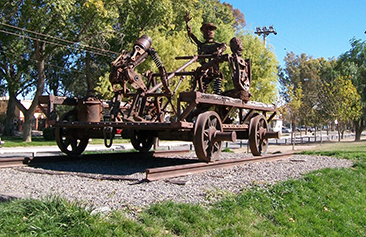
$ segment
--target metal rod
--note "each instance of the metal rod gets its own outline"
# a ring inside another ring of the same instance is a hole
[[[235,131],[229,132],[220,132],[216,131],[213,136],[212,138],[212,142],[221,141],[228,141],[235,142],[235,141],[237,137],[237,135]]]
[[[265,131],[264,138],[267,139],[271,138],[275,138],[279,139],[281,137],[280,132],[267,131],[266,133]]]
[[[194,57],[180,68],[168,75],[170,76],[167,77],[167,81],[168,81],[174,77],[176,73],[177,73],[183,70],[190,65],[196,61],[197,61],[198,57],[199,56],[192,56]],[[162,86],[162,82],[159,83],[152,88],[147,91],[146,93],[150,93],[154,92],[159,88]]]
[[[221,168],[229,168],[238,165],[247,164],[256,162],[267,161],[271,161],[289,158],[292,157],[293,153],[284,153],[282,154],[275,154],[250,158],[235,159],[225,160],[220,160],[215,162],[211,162],[207,163],[203,162],[193,164],[179,165],[167,167],[152,168],[146,170],[146,180],[150,181],[154,181],[164,179],[175,177],[184,176],[190,174],[198,173],[203,172],[209,170]]]

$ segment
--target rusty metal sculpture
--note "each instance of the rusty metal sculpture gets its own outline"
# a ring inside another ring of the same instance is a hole
[[[211,23],[204,23],[201,28],[206,42],[200,42],[192,32],[189,23],[191,19],[187,12],[185,19],[189,36],[197,46],[198,55],[176,57],[177,60],[189,60],[174,72],[167,72],[153,45],[152,39],[145,35],[138,39],[130,52],[123,52],[111,65],[110,79],[115,95],[112,101],[106,102],[91,98],[70,100],[65,98],[44,97],[40,98],[40,102],[50,113],[55,104],[75,105],[76,108],[67,113],[58,121],[54,122],[57,143],[61,150],[70,156],[77,156],[83,153],[90,137],[100,137],[105,139],[105,145],[110,147],[117,129],[126,129],[130,130],[131,143],[135,149],[144,152],[150,150],[156,138],[167,140],[176,140],[193,141],[197,157],[201,160],[209,162],[217,159],[221,151],[223,141],[233,141],[237,139],[249,139],[252,155],[264,155],[268,145],[267,139],[274,137],[279,137],[279,133],[269,131],[268,123],[273,119],[276,113],[276,106],[274,105],[250,101],[251,71],[251,62],[242,58],[243,47],[240,38],[233,38],[230,42],[231,54],[223,54],[227,47],[225,43],[213,42],[215,25]],[[221,85],[224,76],[219,69],[222,62],[228,62],[232,70],[233,89],[222,92]],[[135,69],[150,56],[160,71],[156,73],[150,71],[140,74]],[[177,95],[180,84],[186,77],[190,77],[194,85],[191,92],[182,92]],[[180,77],[175,89],[170,88],[169,82],[174,77]],[[186,68],[196,62],[201,63],[195,70],[186,72]],[[239,115],[238,122],[234,124],[230,116],[235,112]],[[207,93],[207,86],[213,81],[214,94]],[[172,103],[173,99],[177,100],[176,104]]]
[[[228,91],[225,95],[233,97],[242,99],[244,101],[250,101],[251,93],[249,92],[251,85],[251,63],[250,59],[243,60],[242,55],[243,48],[241,39],[237,37],[233,37],[230,42],[230,47],[233,53],[228,58],[228,60],[232,69],[232,78],[235,89]]]
[[[191,27],[188,22],[192,19],[187,10],[185,17],[188,35],[190,38],[197,46],[198,55],[202,56],[199,61],[201,66],[196,69],[196,78],[195,82],[198,82],[200,92],[206,93],[208,85],[210,82],[214,81],[214,93],[220,95],[221,93],[221,86],[223,78],[223,75],[220,71],[219,64],[224,61],[225,61],[225,57],[222,57],[223,52],[226,50],[227,46],[225,43],[214,42],[214,31],[218,28],[212,23],[204,23],[200,29],[203,34],[204,42],[199,41],[192,31]]]

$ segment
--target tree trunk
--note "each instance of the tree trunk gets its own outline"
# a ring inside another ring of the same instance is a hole
[[[354,121],[355,131],[355,141],[360,141],[361,139],[361,135],[364,129],[364,119],[362,119]]]
[[[343,141],[344,137],[344,131],[346,130],[342,129],[341,134],[341,138]]]
[[[322,131],[323,127],[321,127],[319,132],[320,136],[320,143],[322,146],[323,140],[322,135]]]
[[[28,110],[24,115],[24,120],[23,131],[23,135],[22,137],[23,141],[27,142],[31,142],[32,140],[31,134],[32,130],[31,122],[32,122],[33,115],[34,111],[33,113],[29,113],[32,112]]]
[[[90,53],[87,52],[86,55],[86,73],[87,89],[87,94],[88,96],[92,96],[94,93],[94,84],[91,76]]]
[[[291,136],[292,150],[296,149],[295,148],[295,138],[294,133],[295,135],[294,131],[295,133],[294,129],[295,131],[295,123],[293,119],[292,122],[292,126],[291,124],[292,127]]]
[[[45,43],[41,43],[38,41],[36,41],[35,53],[37,64],[38,79],[37,84],[37,89],[31,105],[27,110],[17,99],[16,102],[17,106],[23,113],[25,117],[23,135],[23,141],[30,142],[32,141],[31,133],[32,129],[31,124],[32,118],[35,112],[38,105],[38,97],[42,95],[44,87],[45,77],[45,70],[44,72],[45,65],[44,54],[43,56],[45,49]]]
[[[7,110],[6,117],[4,125],[4,128],[3,135],[8,136],[15,136],[15,129],[14,122],[17,117],[16,118],[15,109],[16,108],[15,101],[15,97],[14,99],[11,95],[9,98]]]

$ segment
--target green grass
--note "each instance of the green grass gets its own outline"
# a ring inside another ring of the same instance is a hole
[[[226,147],[226,148],[223,149],[222,152],[233,153],[234,153],[232,150]]]
[[[366,146],[366,141],[361,141],[359,142],[343,142],[339,143],[337,142],[327,143],[320,147],[319,146],[317,150],[309,151],[304,151],[303,154],[304,154],[317,155],[315,154],[326,156],[334,156],[334,157],[350,159],[357,160],[364,160],[365,162]]]
[[[165,202],[153,205],[138,213],[136,220],[130,219],[121,211],[115,211],[106,217],[98,216],[93,216],[81,206],[56,198],[39,201],[31,200],[17,200],[0,203],[0,236],[149,236],[366,236],[366,141],[357,143],[339,143],[321,146],[319,151],[311,151],[311,154],[333,155],[342,158],[352,159],[356,162],[352,168],[324,169],[307,174],[298,180],[290,180],[273,185],[248,187],[238,195],[228,194],[217,189],[212,195],[221,195],[223,199],[210,205],[179,204],[172,202]]]
[[[0,236],[122,236],[134,236],[134,233],[140,233],[144,234],[146,232],[139,223],[129,220],[118,212],[113,213],[107,218],[101,218],[100,215],[90,215],[91,212],[82,207],[58,198],[48,198],[42,201],[32,200],[18,200],[2,203],[0,207]]]
[[[47,141],[42,137],[32,137],[32,142],[24,142],[21,137],[12,137],[2,136],[1,139],[2,142],[5,142],[1,145],[4,147],[21,147],[40,146],[51,146],[56,145],[56,141]]]
[[[24,142],[21,137],[7,137],[3,136],[2,138],[1,136],[1,141],[5,143],[2,144],[3,147],[21,147],[42,146],[57,146],[57,145],[56,141],[47,141],[42,137],[32,137],[32,142]],[[113,144],[120,143],[126,143],[131,141],[128,139],[122,139],[118,137],[113,140]],[[93,139],[88,143],[91,144],[104,144],[104,139]]]

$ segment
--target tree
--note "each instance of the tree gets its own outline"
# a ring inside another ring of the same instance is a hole
[[[8,90],[10,101],[14,103],[20,109],[24,115],[23,141],[31,141],[31,120],[38,104],[38,97],[43,93],[45,78],[45,67],[48,57],[52,53],[56,46],[45,44],[49,40],[46,35],[64,35],[66,27],[64,23],[68,12],[72,5],[72,1],[65,1],[61,4],[53,3],[46,1],[39,1],[25,0],[16,2],[16,4],[1,4],[5,6],[2,12],[2,23],[7,25],[7,29],[1,40],[5,45],[4,37],[8,38],[12,35],[11,41],[5,44],[15,44],[19,41],[21,49],[18,52],[24,55],[19,58],[14,58],[11,65],[18,76],[14,78],[7,77]],[[28,109],[24,107],[16,97],[22,92],[33,92],[33,99],[31,105]],[[24,68],[20,72],[19,68]]]
[[[298,114],[301,109],[302,105],[303,93],[301,82],[296,88],[289,86],[288,87],[288,100],[286,106],[286,112],[289,116],[291,120],[292,130],[291,137],[292,142],[293,140],[293,144],[295,144],[293,134],[298,117]]]
[[[8,45],[20,43],[23,48],[19,51],[25,56],[15,58],[12,62],[12,66],[18,76],[16,81],[14,78],[6,77],[7,81],[7,87],[10,99],[14,101],[16,105],[23,113],[25,117],[23,133],[23,141],[31,141],[31,120],[38,103],[38,97],[43,93],[46,80],[46,76],[48,63],[52,61],[54,55],[58,54],[58,58],[62,58],[60,47],[67,47],[74,43],[74,39],[83,40],[88,43],[84,36],[93,34],[96,36],[95,32],[90,32],[89,29],[106,29],[105,26],[97,27],[94,24],[99,24],[103,25],[101,18],[107,18],[112,16],[103,11],[104,7],[103,2],[94,0],[78,1],[77,4],[71,0],[56,2],[48,0],[41,1],[29,0],[23,0],[13,4],[5,2],[1,4],[5,7],[2,11],[2,23],[8,27],[1,39],[2,43]],[[26,89],[30,92],[33,92],[33,99],[31,105],[27,110],[16,97]],[[55,81],[49,80],[52,90],[56,92],[58,84]],[[3,62],[5,72],[8,64]],[[6,36],[8,40],[11,34],[11,41],[5,41]],[[18,70],[24,67],[25,69],[22,71]],[[75,61],[75,57],[69,60]],[[52,75],[57,74],[53,70]],[[26,60],[26,64],[22,63]],[[84,11],[88,13],[83,14]]]
[[[360,117],[361,113],[362,104],[361,103],[361,97],[358,93],[352,82],[349,78],[343,76],[339,76],[330,83],[324,82],[320,88],[321,88],[320,98],[322,102],[322,109],[334,119],[338,122],[337,128],[339,136],[338,135],[339,141],[342,135],[345,128],[346,122],[350,120],[354,120]]]
[[[50,62],[46,67],[46,85],[49,93],[56,95],[83,96],[91,95],[94,90],[95,84],[99,77],[105,74],[109,69],[109,65],[112,60],[117,54],[113,52],[116,42],[123,38],[118,30],[118,6],[122,4],[120,0],[99,1],[91,0],[78,1],[78,3],[71,10],[66,20],[70,34],[73,37],[69,39],[59,38],[57,39],[62,45],[56,49],[50,58]]]
[[[231,4],[227,3],[224,2],[223,5],[229,7],[233,13],[233,14],[236,19],[233,25],[234,28],[238,31],[242,30],[246,25],[245,17],[244,13],[241,12],[240,9],[235,9]]]
[[[9,98],[7,110],[7,116],[5,120],[5,124],[4,135],[13,136],[14,134],[14,124],[16,117],[17,119],[15,112],[17,96],[22,94],[25,95],[31,91],[31,86],[34,84],[32,66],[29,47],[26,39],[19,36],[14,30],[14,28],[9,28],[10,24],[19,24],[18,9],[22,4],[22,2],[17,2],[14,4],[3,0],[0,5],[4,6],[0,13],[1,15],[1,19],[0,23],[2,29],[0,35],[0,75],[4,84],[3,89],[7,92],[9,92]]]
[[[319,75],[319,71],[321,67],[320,63],[320,59],[314,59],[306,54],[296,55],[292,52],[286,55],[285,60],[285,68],[281,68],[279,75],[279,80],[281,87],[280,92],[285,99],[285,100],[289,100],[288,95],[288,87],[295,91],[301,85],[302,89],[301,110],[299,110],[297,115],[300,122],[306,126],[314,122],[314,118],[316,118],[316,108],[318,104],[318,92],[317,87],[320,79]]]
[[[279,64],[274,53],[269,49],[266,48],[262,41],[258,37],[248,33],[241,33],[240,35],[242,39],[244,48],[243,53],[243,58],[248,58],[251,60],[252,70],[252,83],[250,91],[253,95],[251,99],[255,101],[260,101],[266,103],[274,103],[277,99],[278,66]]]
[[[350,50],[341,55],[339,60],[338,69],[343,76],[350,78],[359,95],[361,96],[361,100],[362,106],[361,110],[362,112],[359,117],[355,118],[354,122],[355,126],[356,136],[355,140],[358,141],[361,139],[361,134],[364,129],[364,125],[366,114],[366,42],[354,38],[350,40],[351,48]]]

